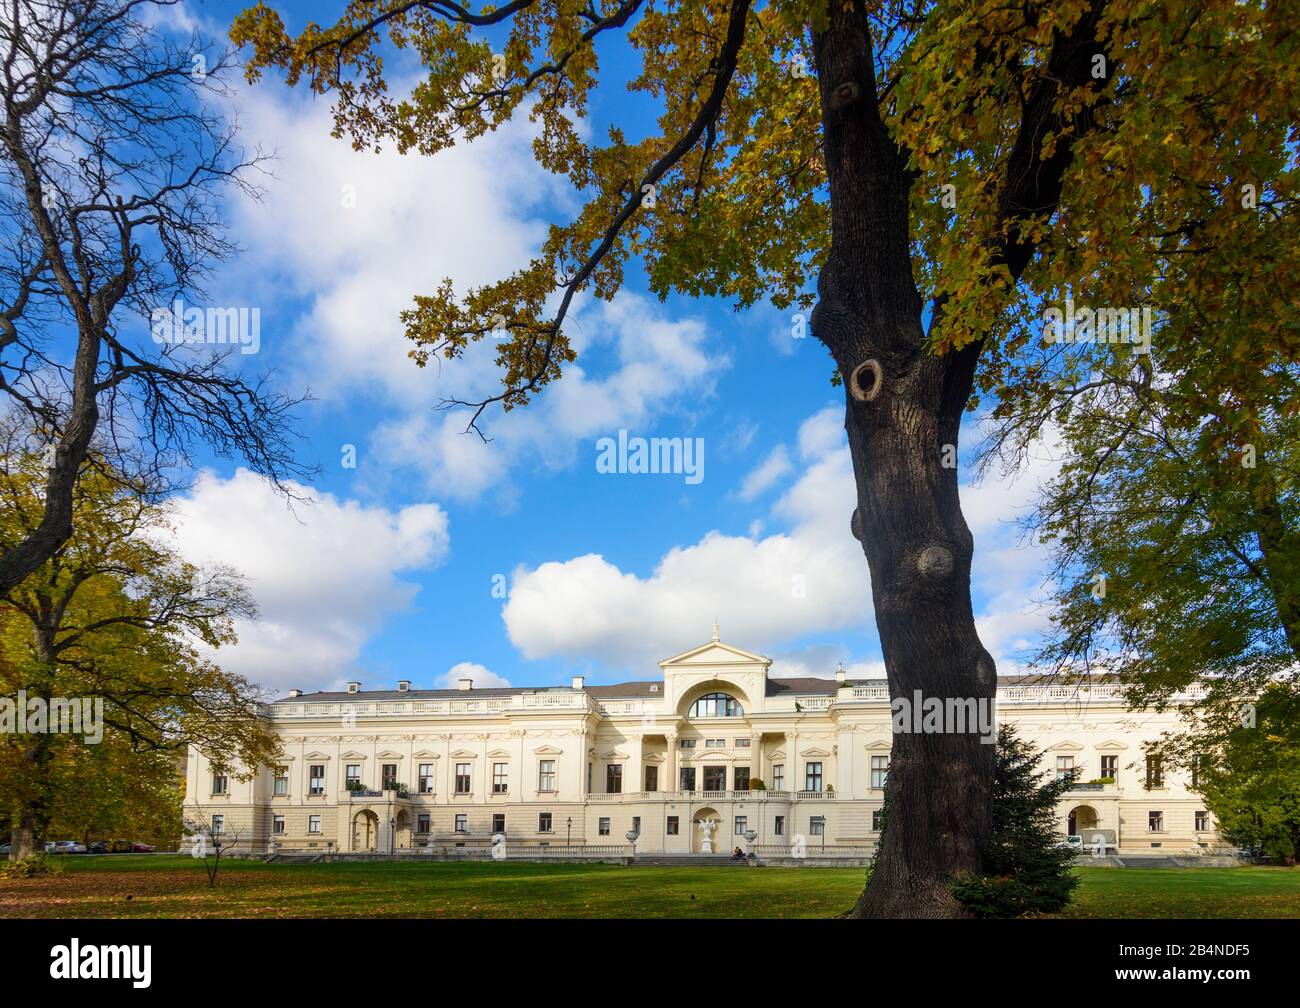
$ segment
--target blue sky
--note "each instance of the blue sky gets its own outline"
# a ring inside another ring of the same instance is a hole
[[[581,355],[566,377],[525,410],[485,416],[489,445],[462,431],[467,416],[433,408],[444,395],[470,399],[497,388],[489,344],[456,363],[421,370],[408,360],[397,312],[449,275],[460,289],[494,279],[526,262],[550,221],[572,215],[577,196],[532,165],[526,121],[434,158],[363,153],[329,137],[329,103],[268,78],[254,88],[236,80],[233,102],[245,144],[276,153],[262,201],[233,200],[230,221],[243,253],[208,285],[213,304],[257,306],[261,312],[261,351],[240,361],[253,370],[273,369],[282,388],[316,397],[300,410],[301,459],[320,468],[304,491],[316,500],[292,510],[234,462],[212,459],[177,505],[176,537],[187,556],[233,564],[247,575],[263,615],[220,660],[271,688],[328,688],[353,677],[381,689],[404,677],[431,688],[468,673],[480,684],[554,684],[580,672],[599,682],[657,676],[656,661],[708,639],[715,618],[726,641],[776,658],[775,674],[831,676],[839,660],[861,675],[882,675],[864,558],[847,532],[854,499],[842,424],[842,393],[830,385],[831,361],[819,342],[792,339],[790,315],[766,306],[736,314],[727,303],[674,297],[659,304],[636,274],[612,304],[583,300],[570,329]],[[1023,544],[1008,520],[1023,512],[1046,462],[1014,482],[963,487],[976,544],[976,605],[982,636],[1004,670],[1041,624],[1042,553]],[[689,486],[681,475],[601,474],[596,469],[597,439],[629,435],[703,438],[704,480]],[[624,92],[628,56],[616,43],[600,50],[615,82],[593,105],[594,130],[615,119],[635,135],[650,106]],[[243,4],[188,4],[183,16],[222,30]],[[276,4],[293,30],[305,11],[324,22],[339,4]],[[356,469],[341,465],[345,445],[356,446]]]

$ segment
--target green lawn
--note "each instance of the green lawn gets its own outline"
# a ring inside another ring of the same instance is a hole
[[[0,917],[313,917],[348,916],[479,917],[703,917],[833,917],[849,909],[861,888],[863,873],[857,869],[670,868],[564,864],[367,862],[307,865],[268,865],[254,861],[224,862],[218,888],[210,891],[200,863],[187,857],[68,857],[64,875],[40,879],[0,880]],[[1264,868],[1156,870],[1082,868],[1075,903],[1063,917],[1300,917],[1300,869]]]

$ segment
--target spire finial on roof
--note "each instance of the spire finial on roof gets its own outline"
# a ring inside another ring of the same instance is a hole
[[[717,642],[719,641],[719,627],[717,622],[715,621],[713,625],[712,637],[712,641]]]

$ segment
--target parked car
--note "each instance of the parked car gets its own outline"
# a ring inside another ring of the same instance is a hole
[[[79,842],[68,840],[54,842],[52,853],[61,854],[66,854],[87,853],[87,847]],[[51,847],[47,843],[47,852],[51,852]]]
[[[134,842],[130,844],[130,851],[137,853],[151,853],[155,851],[155,847],[142,843]]]
[[[4,842],[6,843],[0,844],[0,855],[8,855],[11,850],[11,844],[8,842]]]
[[[1084,848],[1083,845],[1082,837],[1078,835],[1071,835],[1063,838],[1055,845],[1058,847],[1071,849],[1078,853],[1082,853]]]

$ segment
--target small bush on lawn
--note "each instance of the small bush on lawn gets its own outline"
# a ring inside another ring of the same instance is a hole
[[[7,861],[0,862],[0,878],[13,879],[38,877],[61,874],[63,870],[63,866],[42,853],[13,862]]]
[[[1036,912],[1051,913],[1065,908],[1078,881],[1071,871],[1074,851],[1062,845],[1056,829],[1056,803],[1072,782],[1069,778],[1054,780],[1039,771],[1039,754],[1007,725],[1002,725],[997,737],[991,835],[984,851],[984,873],[978,876],[966,875],[954,879],[949,888],[962,905],[979,917],[1014,917]]]

